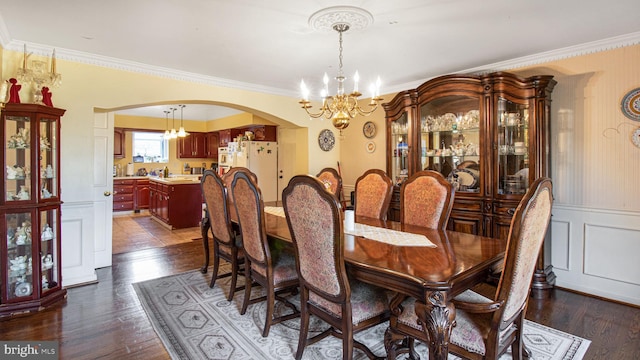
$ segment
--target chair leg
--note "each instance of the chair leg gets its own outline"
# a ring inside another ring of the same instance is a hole
[[[273,317],[275,302],[275,291],[272,289],[266,289],[267,293],[266,300],[267,304],[266,315],[265,325],[262,334],[263,337],[267,337],[269,333],[271,325],[273,321]]]
[[[342,333],[343,347],[343,360],[352,360],[353,356],[354,345],[353,332],[352,327],[348,326],[347,329],[343,329]]]
[[[220,263],[220,258],[218,252],[218,245],[214,243],[213,260],[213,269],[212,276],[209,287],[212,288],[214,287],[218,274],[219,267]]]
[[[523,351],[524,345],[522,342],[522,331],[524,323],[523,318],[524,320],[524,312],[521,312],[517,320],[515,320],[516,325],[517,329],[514,340],[511,346],[512,354],[512,360],[519,360],[523,358]],[[525,353],[526,355],[526,350]]]
[[[247,309],[250,302],[250,300],[252,285],[253,281],[251,275],[250,267],[250,263],[248,259],[245,259],[245,291],[243,303],[241,311],[241,315],[245,314]]]
[[[203,242],[203,246],[205,258],[204,266],[200,269],[203,274],[206,274],[208,268],[209,260],[209,249],[208,232],[210,228],[210,224],[208,216],[208,211],[206,216],[202,219],[201,224],[201,234]]]
[[[298,346],[296,354],[296,360],[301,360],[306,345],[308,333],[309,321],[309,315],[306,303],[308,297],[303,295],[304,293],[309,294],[303,290],[301,290],[301,311],[300,330]]]
[[[236,290],[237,279],[238,275],[238,266],[237,253],[233,251],[232,255],[232,259],[233,259],[231,263],[232,269],[231,278],[231,282],[228,295],[226,300],[230,301],[232,300]]]

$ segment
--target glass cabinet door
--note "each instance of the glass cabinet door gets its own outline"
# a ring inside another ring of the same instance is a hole
[[[480,98],[456,95],[454,96],[445,96],[431,101],[420,107],[420,132],[421,168],[425,170],[434,170],[440,172],[453,186],[457,192],[480,192],[480,170],[481,159],[480,134]]]
[[[40,127],[39,132],[40,137],[39,142],[39,149],[40,153],[39,160],[39,177],[40,199],[44,200],[58,197],[57,191],[59,187],[57,181],[58,177],[57,150],[57,139],[58,119],[52,119],[42,118],[39,122]]]
[[[31,182],[31,171],[30,167],[31,151],[32,150],[30,137],[31,129],[31,120],[29,117],[15,116],[6,116],[4,124],[4,133],[7,140],[4,163],[6,167],[5,174],[5,199],[7,203],[17,201],[26,201],[32,199],[32,192],[30,188]]]
[[[33,241],[31,236],[32,232],[32,215],[30,211],[25,212],[5,213],[3,220],[6,230],[6,239],[7,257],[5,262],[7,275],[6,292],[5,297],[8,302],[21,301],[32,296],[34,289],[32,249]]]
[[[390,151],[392,152],[391,157],[391,172],[389,175],[396,185],[398,185],[408,178],[409,172],[409,149],[408,145],[409,137],[409,123],[407,113],[403,113],[397,120],[391,121],[390,126],[391,132],[390,130],[391,137],[390,141],[391,145]]]
[[[58,275],[58,266],[57,262],[59,249],[57,248],[58,228],[58,220],[59,216],[57,207],[40,211],[40,253],[41,279],[42,292],[44,293],[51,289],[55,288],[59,282]]]
[[[519,104],[501,97],[498,98],[497,115],[498,122],[497,129],[498,173],[497,190],[498,194],[524,194],[529,186],[529,138],[528,134],[529,114],[529,109],[527,104]]]

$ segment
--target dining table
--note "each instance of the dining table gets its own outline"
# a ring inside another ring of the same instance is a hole
[[[357,279],[416,299],[415,311],[428,334],[429,359],[448,359],[448,344],[452,328],[455,324],[455,307],[451,299],[467,290],[485,281],[493,268],[503,260],[506,247],[504,240],[448,230],[439,230],[392,221],[355,216],[355,230],[345,230],[344,239],[344,258],[350,275]],[[283,209],[277,206],[265,206],[265,223],[267,236],[270,241],[291,245],[292,239]],[[385,338],[385,348],[389,350],[391,338],[388,329]]]

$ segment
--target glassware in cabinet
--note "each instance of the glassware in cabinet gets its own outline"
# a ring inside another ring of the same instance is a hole
[[[402,183],[408,176],[409,172],[409,129],[408,131],[409,125],[407,114],[403,113],[399,118],[390,122],[390,142],[392,146],[390,150],[391,152],[391,173],[389,174],[394,183],[398,185]]]
[[[56,288],[59,283],[58,270],[59,265],[57,261],[60,258],[57,238],[59,233],[59,216],[58,209],[54,207],[42,210],[40,212],[39,224],[40,228],[40,266],[41,288],[43,293]]]
[[[528,104],[520,104],[499,96],[498,101],[496,119],[498,119],[497,130],[497,140],[498,194],[524,194],[529,186],[529,138],[528,134],[529,116],[529,109]]]
[[[481,160],[480,141],[480,97],[457,95],[449,95],[430,100],[420,107],[421,168],[427,170],[434,170],[439,172],[452,183],[456,191],[473,192],[478,192],[480,187],[480,164]]]
[[[39,160],[39,179],[40,199],[44,200],[58,197],[58,192],[59,185],[57,181],[59,177],[58,174],[57,140],[58,136],[58,118],[42,117],[39,122],[40,130],[39,149],[40,153]]]
[[[5,202],[24,201],[32,200],[31,185],[31,163],[30,163],[32,147],[31,146],[31,118],[24,116],[6,116],[4,123],[4,132],[6,139],[6,143],[4,155],[5,173]]]
[[[6,233],[6,269],[5,269],[7,276],[1,280],[6,281],[4,286],[5,292],[3,297],[7,303],[31,299],[34,292],[33,252],[32,223],[33,218],[31,211],[20,211],[18,212],[5,213],[2,220]]]

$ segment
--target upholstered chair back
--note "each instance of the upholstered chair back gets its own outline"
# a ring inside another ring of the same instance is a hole
[[[321,305],[334,314],[340,314],[341,310],[339,303],[344,301],[349,290],[343,258],[343,234],[340,208],[337,197],[326,190],[323,183],[317,179],[310,176],[301,175],[293,177],[288,186],[283,192],[283,204],[295,248],[300,281],[309,291],[309,300]],[[318,295],[318,293],[332,301],[328,302]]]
[[[201,185],[207,209],[207,215],[208,215],[212,233],[216,240],[223,244],[231,245],[232,241],[235,241],[235,237],[229,221],[229,209],[227,205],[227,198],[228,190],[220,177],[214,171],[206,170],[201,179]]]
[[[379,219],[386,220],[388,210],[393,189],[393,183],[386,173],[378,169],[372,169],[366,171],[363,175],[356,180],[355,189],[355,215]]]
[[[452,185],[438,172],[430,170],[416,172],[401,185],[400,198],[401,203],[400,210],[400,219],[402,223],[422,226],[434,229],[445,229],[453,206],[454,192]]]
[[[330,192],[340,199],[342,190],[342,179],[336,169],[330,168],[324,168],[318,173],[316,177],[323,183],[329,192]]]
[[[236,215],[233,195],[231,191],[231,185],[234,178],[235,173],[240,171],[241,172],[245,172],[257,185],[258,183],[257,175],[249,170],[248,168],[242,167],[233,167],[221,177],[228,191],[227,202],[227,206],[230,212],[230,219],[235,219]]]
[[[502,324],[509,323],[519,314],[526,305],[539,252],[543,243],[550,219],[553,200],[552,193],[552,184],[550,178],[539,178],[532,185],[530,189],[520,202],[512,218],[505,257],[504,269],[497,290],[497,300],[505,300],[502,316]]]
[[[231,187],[238,218],[238,222],[242,233],[245,256],[249,257],[254,268],[264,270],[258,272],[266,272],[265,268],[271,266],[269,249],[266,237],[264,222],[264,205],[261,193],[256,183],[248,173],[243,171],[235,172],[233,181]]]

